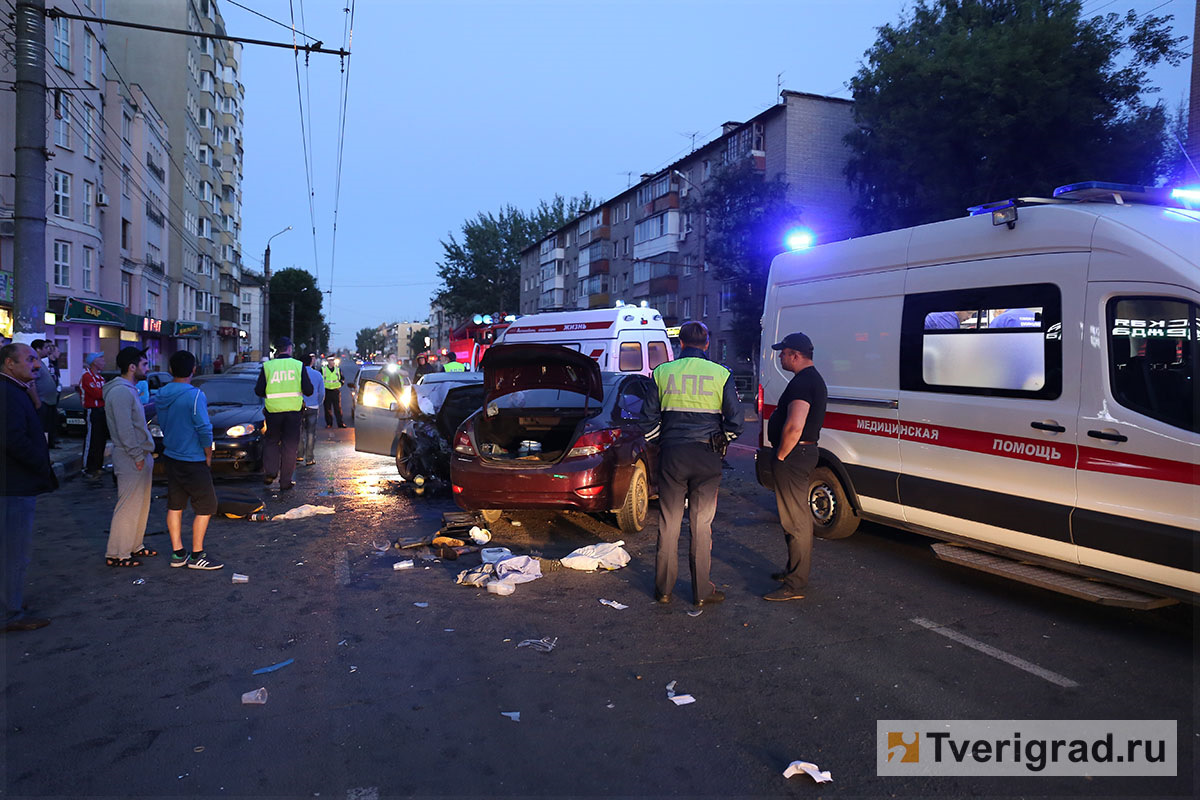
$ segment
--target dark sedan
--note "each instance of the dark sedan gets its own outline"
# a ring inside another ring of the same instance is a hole
[[[73,388],[60,393],[58,405],[58,415],[60,430],[65,433],[83,435],[86,430],[86,418],[79,394]],[[147,373],[147,382],[151,397],[151,403],[146,406],[147,418],[154,417],[153,398],[161,387],[172,380],[172,376],[167,372],[155,371]],[[105,384],[120,374],[116,370],[101,372]]]
[[[450,467],[453,494],[460,508],[484,511],[487,517],[497,516],[500,510],[537,508],[570,509],[593,513],[613,512],[623,533],[639,532],[645,525],[650,497],[656,494],[657,445],[645,441],[644,400],[657,389],[651,379],[640,374],[602,373],[592,358],[560,345],[517,344],[492,346],[483,357],[485,405],[463,423],[455,435]]]
[[[265,430],[264,401],[253,392],[258,375],[245,373],[199,376],[191,382],[204,393],[213,430],[213,471],[235,473],[262,472],[263,437]],[[151,423],[150,428],[157,444],[161,444],[162,432],[158,423]],[[156,476],[160,470],[156,464]]]

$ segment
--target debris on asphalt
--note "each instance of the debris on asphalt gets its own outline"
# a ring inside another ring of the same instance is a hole
[[[239,584],[249,583],[249,578],[247,575],[239,573],[232,573],[232,583]]]
[[[623,610],[629,607],[628,605],[620,603],[616,601],[601,598],[599,601],[602,604],[613,608],[619,610]]]
[[[474,543],[480,545],[485,544],[491,541],[491,534],[489,530],[478,526],[473,526],[469,531],[468,535]]]
[[[436,547],[444,547],[453,548],[462,547],[467,544],[464,540],[442,535],[438,535],[433,538],[431,543]]]
[[[489,593],[504,596],[512,595],[515,591],[515,584],[505,580],[494,579],[487,582],[486,588]]]
[[[334,507],[306,504],[294,508],[282,514],[275,515],[272,519],[275,521],[284,520],[296,520],[318,515],[333,514],[335,511]]]
[[[456,583],[460,585],[479,588],[484,588],[495,576],[495,568],[493,563],[484,563],[480,565],[467,570],[460,572],[456,578]]]
[[[539,579],[542,575],[539,561],[531,556],[523,555],[521,556],[512,556],[498,560],[494,564],[497,580],[517,584],[530,582]]]
[[[613,570],[618,569],[628,564],[630,560],[630,554],[622,547],[624,540],[613,543],[604,542],[579,548],[560,560],[564,566],[573,569],[585,571],[593,571],[598,569]]]
[[[677,694],[675,688],[677,681],[673,680],[666,686],[666,694],[668,699],[678,706],[694,703],[695,699],[691,694]]]
[[[295,662],[293,658],[290,658],[286,660],[270,666],[257,669],[252,672],[252,675],[264,674],[274,672],[287,666]]]
[[[243,694],[241,699],[243,704],[266,704],[268,695],[267,689],[264,687]]]
[[[414,606],[420,608],[427,608],[429,604],[428,602],[419,601],[413,603]]]
[[[522,522],[518,520],[512,520],[511,519],[510,524],[515,527],[520,527],[522,526]]]
[[[504,547],[495,547],[491,548],[483,548],[480,553],[483,563],[493,563],[502,559],[511,557],[513,555],[509,549]]]
[[[513,712],[501,712],[502,715],[507,717],[516,723],[520,721],[520,711],[515,711]]]
[[[783,774],[786,779],[802,773],[808,774],[815,782],[822,783],[832,781],[831,773],[827,771],[821,771],[819,767],[813,763],[801,761],[793,761],[785,770]]]
[[[144,585],[147,581],[143,578],[139,578],[133,581],[133,585]]]
[[[686,612],[689,617],[696,617],[700,616],[703,612],[703,608],[696,608],[698,609],[693,609]]]
[[[393,564],[393,570],[399,571],[414,568],[415,564],[414,560],[408,559],[409,560],[398,561]]]
[[[517,648],[530,647],[541,652],[551,652],[557,644],[558,637],[545,637],[541,639],[528,639],[524,640],[517,645]]]
[[[351,673],[353,673],[357,672],[357,666],[353,665],[351,665],[349,671]]]

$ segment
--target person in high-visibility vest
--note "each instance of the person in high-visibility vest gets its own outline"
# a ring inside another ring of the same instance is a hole
[[[346,428],[342,415],[341,404],[341,390],[343,382],[337,359],[331,354],[321,369],[325,389],[324,412],[326,427],[332,427],[335,416],[338,428]]]
[[[275,358],[265,361],[255,386],[256,395],[265,398],[266,431],[263,452],[264,484],[270,485],[278,476],[280,491],[290,490],[295,484],[292,479],[300,440],[304,396],[313,394],[313,386],[301,362],[292,357],[292,341],[287,337],[280,337],[276,343]]]
[[[710,580],[712,529],[722,471],[722,459],[728,442],[741,433],[743,426],[742,410],[728,369],[707,359],[709,332],[703,323],[692,321],[681,326],[679,335],[682,348],[678,359],[660,364],[652,373],[659,392],[648,397],[644,410],[650,429],[646,437],[660,442],[659,511],[655,587],[655,599],[662,604],[670,602],[678,571],[678,545],[685,500],[690,513],[690,560],[694,604],[698,606],[722,602],[724,595]]]
[[[446,353],[447,362],[443,366],[443,370],[446,372],[466,372],[466,366],[460,362],[457,361],[457,357],[455,352],[451,350]]]

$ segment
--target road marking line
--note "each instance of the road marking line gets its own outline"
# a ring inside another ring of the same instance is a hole
[[[959,633],[947,627],[923,618],[913,618],[912,622],[959,643],[1011,665],[1057,685],[1067,688],[1077,687],[1078,683],[1070,679],[1032,663]]]
[[[348,561],[348,552],[342,551],[337,557],[334,566],[334,576],[336,581],[340,586],[344,587],[348,585],[350,581],[350,571]]]
[[[735,443],[731,443],[728,447],[742,449],[750,451],[755,451],[757,448],[753,446]]]

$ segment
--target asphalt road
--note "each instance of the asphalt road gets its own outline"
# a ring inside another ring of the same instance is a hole
[[[227,567],[215,574],[167,568],[164,499],[154,500],[147,542],[163,554],[135,570],[108,569],[102,557],[115,489],[74,481],[40,500],[29,603],[54,623],[42,631],[5,636],[3,785],[7,796],[305,797],[468,796],[1194,796],[1196,783],[1196,614],[1190,606],[1135,612],[1100,607],[938,562],[921,538],[870,524],[848,540],[816,543],[813,587],[804,601],[777,604],[761,601],[784,554],[772,497],[754,483],[749,449],[733,449],[718,511],[713,575],[730,599],[689,617],[686,552],[673,605],[652,603],[654,529],[626,540],[632,564],[611,574],[554,570],[505,598],[454,584],[455,574],[476,561],[419,563],[414,570],[393,571],[398,555],[375,547],[435,530],[453,501],[445,494],[412,495],[387,459],[353,453],[353,430],[326,433],[314,468],[298,470],[300,485],[290,495],[265,497],[275,514],[305,502],[333,506],[336,514],[289,522],[213,521],[207,546]],[[882,719],[1178,719],[1178,777],[889,778],[876,776],[876,721]],[[616,528],[581,514],[519,513],[491,527],[496,544],[555,559],[584,544],[621,538]],[[813,762],[834,776],[828,784],[780,774],[793,759]],[[557,636],[552,653],[517,647],[519,641]],[[679,707],[666,698],[670,681],[697,702]],[[266,687],[266,705],[242,705],[242,693]],[[294,663],[263,676],[251,671],[289,659]],[[626,603],[624,611],[599,604],[601,597]],[[249,584],[231,584],[234,571],[249,575]]]

